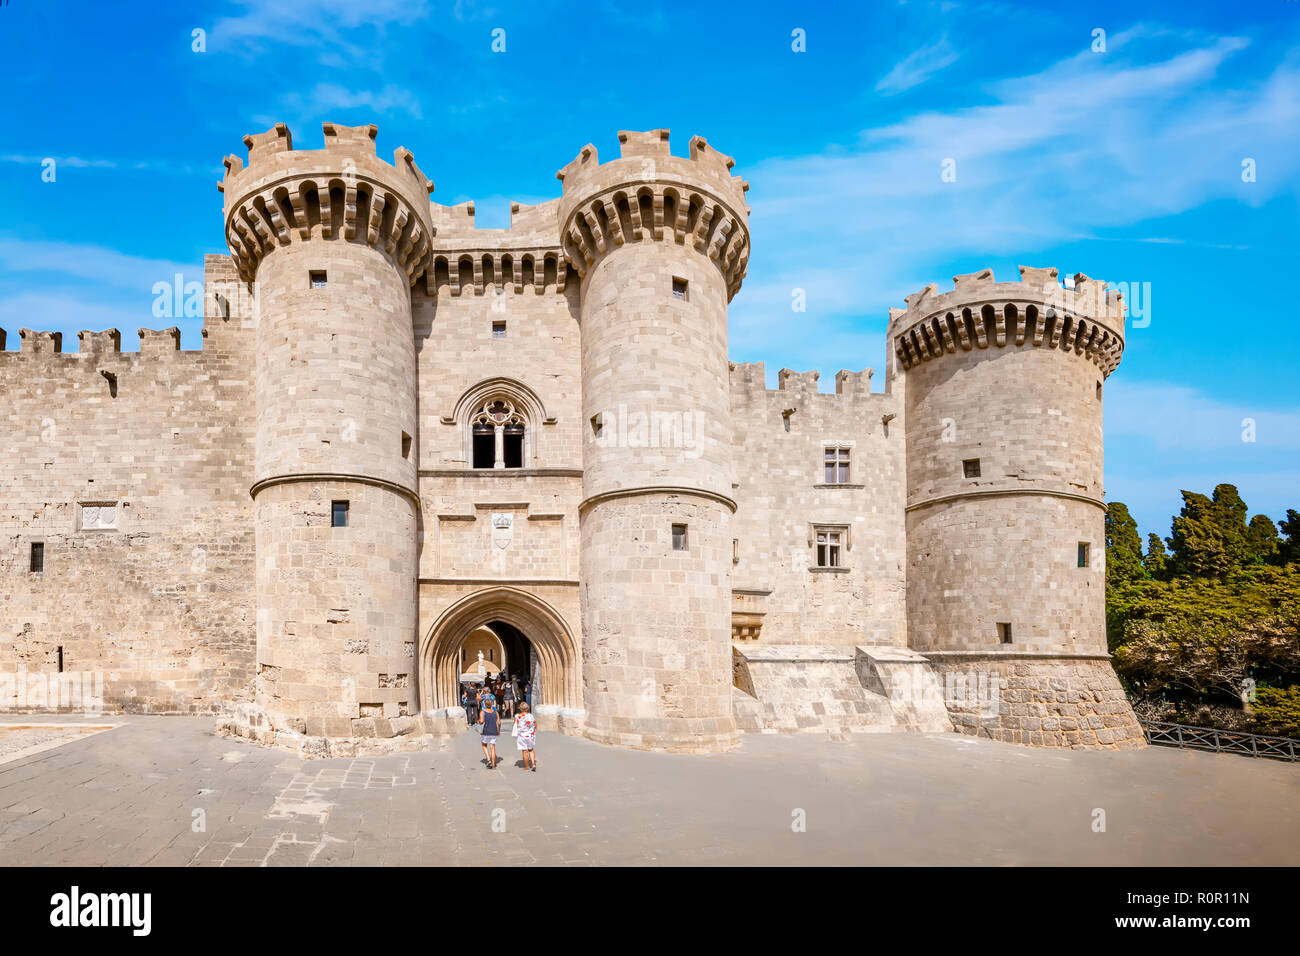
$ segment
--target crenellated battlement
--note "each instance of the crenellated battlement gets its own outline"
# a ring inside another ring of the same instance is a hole
[[[92,354],[111,353],[121,353],[121,332],[114,327],[100,332],[84,330],[78,332],[79,346],[79,351]]]
[[[431,296],[444,289],[454,296],[470,291],[482,296],[511,286],[518,295],[530,287],[537,295],[547,290],[563,293],[566,286],[568,265],[559,242],[558,212],[560,199],[533,205],[511,202],[511,225],[504,229],[479,229],[475,227],[475,204],[471,201],[452,206],[431,205],[431,216],[435,234],[430,257],[431,266],[425,275],[427,291]]]
[[[180,350],[180,329],[174,326],[163,330],[157,330],[142,328],[138,330],[141,354],[160,352],[174,352]]]
[[[1018,282],[996,282],[991,269],[954,277],[954,289],[941,294],[933,283],[906,298],[907,309],[891,309],[888,335],[900,365],[905,369],[947,353],[1027,344],[1083,355],[1108,375],[1119,365],[1124,347],[1123,327],[1124,307],[1122,296],[1103,282],[1077,273],[1070,288],[1060,285],[1056,268],[1021,267]]]
[[[729,362],[730,389],[733,395],[740,394],[771,396],[784,395],[803,397],[814,397],[833,401],[837,399],[852,401],[863,399],[883,399],[887,397],[884,393],[872,393],[870,385],[875,370],[867,368],[860,371],[840,370],[835,375],[835,393],[826,393],[819,391],[820,371],[797,372],[786,367],[778,371],[778,386],[774,389],[767,388],[765,362]]]
[[[654,240],[687,244],[716,262],[724,275],[729,299],[739,290],[749,258],[748,208],[744,199],[749,183],[731,172],[735,160],[713,149],[701,136],[691,138],[689,159],[670,154],[668,129],[643,132],[620,131],[621,157],[601,165],[596,148],[588,143],[571,162],[556,173],[564,186],[559,215],[561,239],[567,260],[582,278],[602,254],[629,241]]]
[[[19,331],[20,339],[20,353],[62,353],[62,332],[56,332],[33,330],[24,328]]]
[[[121,333],[116,327],[100,331],[82,330],[77,333],[79,347],[77,352],[63,352],[63,332],[20,329],[20,348],[18,354],[25,356],[34,355],[57,355],[61,358],[75,359],[81,356],[130,355],[135,353],[123,353],[121,347]],[[142,328],[137,331],[139,339],[139,354],[146,355],[181,352],[179,326],[160,330]],[[4,347],[7,336],[5,329],[0,329],[0,354],[5,354]],[[199,354],[201,349],[183,350],[188,354]]]
[[[226,237],[241,278],[251,282],[262,257],[277,247],[314,239],[362,241],[388,254],[413,283],[426,270],[431,232],[428,196],[433,188],[405,147],[397,148],[391,165],[377,158],[375,142],[377,126],[348,127],[330,123],[323,124],[324,148],[316,150],[294,150],[289,128],[282,123],[265,132],[243,137],[249,154],[247,167],[236,155],[225,158],[226,175],[218,187],[225,195]]]
[[[734,159],[712,148],[703,136],[691,137],[688,158],[672,156],[668,129],[657,129],[649,131],[619,131],[620,158],[601,164],[595,145],[586,144],[571,161],[557,172],[566,199],[574,200],[619,184],[676,180],[709,191],[741,213],[748,214],[745,197],[750,184],[738,175],[733,175]]]

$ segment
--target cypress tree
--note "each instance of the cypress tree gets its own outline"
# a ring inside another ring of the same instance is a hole
[[[1184,504],[1179,516],[1173,519],[1172,535],[1169,542],[1172,553],[1172,564],[1175,575],[1220,578],[1246,561],[1249,555],[1246,518],[1247,509],[1234,485],[1224,483],[1215,487],[1212,497],[1186,491],[1182,492]]]
[[[1255,563],[1268,563],[1273,561],[1279,552],[1281,541],[1278,536],[1277,529],[1272,520],[1265,515],[1257,514],[1250,519],[1246,535],[1249,560]]]
[[[1147,577],[1142,562],[1142,550],[1141,541],[1136,522],[1123,502],[1111,502],[1107,507],[1105,519],[1106,570],[1108,588],[1122,583]]]
[[[1163,542],[1159,535],[1151,532],[1148,536],[1148,544],[1147,551],[1142,560],[1143,567],[1149,577],[1159,580],[1165,579],[1168,569],[1168,556]]]

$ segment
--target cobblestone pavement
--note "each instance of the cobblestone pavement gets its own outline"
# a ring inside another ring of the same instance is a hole
[[[260,865],[761,864],[1166,864],[1271,865],[1300,863],[1300,765],[1155,747],[1136,752],[1055,752],[948,735],[871,734],[844,742],[813,737],[746,735],[740,751],[720,756],[677,756],[621,750],[551,733],[539,736],[539,772],[524,772],[506,735],[499,770],[486,769],[474,731],[445,741],[434,751],[371,758],[311,760],[212,735],[210,718],[114,717],[118,728],[0,765],[0,865]],[[1097,809],[1105,812],[1105,832],[1093,832]]]

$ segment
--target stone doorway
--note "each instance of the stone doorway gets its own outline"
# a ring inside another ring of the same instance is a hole
[[[477,650],[472,664],[462,653],[473,635],[483,638],[485,628],[499,641],[506,670],[513,674],[527,671],[533,686],[533,704],[540,721],[551,715],[582,711],[580,659],[576,643],[558,613],[538,597],[513,587],[492,587],[464,597],[442,614],[422,641],[419,658],[419,692],[422,711],[430,712],[458,705],[462,666],[469,670],[476,666]]]

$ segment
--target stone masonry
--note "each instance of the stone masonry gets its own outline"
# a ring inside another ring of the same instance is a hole
[[[205,257],[203,349],[180,351],[177,329],[140,329],[140,352],[122,352],[119,331],[80,332],[78,352],[64,352],[59,334],[21,329],[18,352],[0,350],[0,419],[6,451],[0,498],[0,672],[28,679],[100,674],[109,710],[216,715],[218,730],[322,757],[417,748],[465,726],[458,696],[466,646],[500,649],[504,670],[530,675],[540,726],[624,747],[682,752],[726,751],[746,732],[960,731],[1033,746],[1140,747],[1141,735],[1105,649],[1101,391],[1123,352],[1123,302],[1087,276],[1023,267],[1020,282],[997,282],[988,270],[924,289],[891,313],[883,391],[872,391],[873,369],[838,372],[825,392],[816,373],[782,369],[769,390],[764,365],[728,363],[727,312],[749,265],[748,182],[701,136],[674,155],[666,130],[619,133],[620,157],[602,162],[590,144],[558,172],[560,197],[536,205],[514,204],[508,229],[476,229],[474,203],[443,207],[408,149],[380,159],[376,127],[324,124],[322,147],[300,149],[284,124],[245,138],[248,156],[225,158],[225,252]],[[0,707],[18,707],[14,680],[0,683]]]

